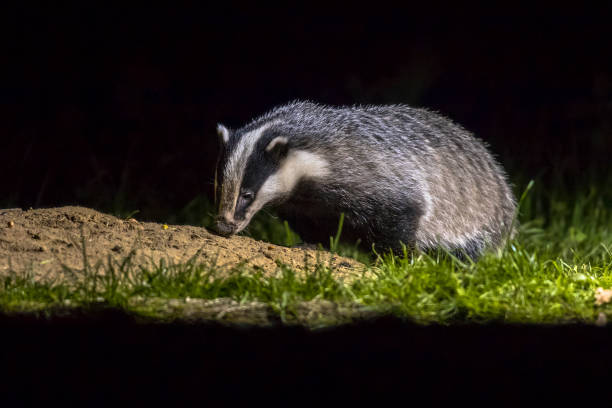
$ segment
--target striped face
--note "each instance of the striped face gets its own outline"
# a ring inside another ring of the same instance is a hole
[[[293,149],[287,137],[273,127],[277,123],[271,122],[241,134],[233,134],[221,124],[217,128],[222,147],[222,151],[218,163],[215,181],[216,199],[218,203],[217,231],[224,235],[231,235],[242,231],[258,211],[266,205],[281,202],[290,196],[294,188],[301,179],[323,177],[329,173],[327,163],[317,154],[303,150]]]

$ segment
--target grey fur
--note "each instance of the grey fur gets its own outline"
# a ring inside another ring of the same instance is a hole
[[[273,109],[236,131],[232,131],[219,164],[219,172],[226,175],[221,185],[226,189],[219,196],[223,207],[217,227],[225,234],[235,233],[233,224],[223,217],[229,210],[235,216],[244,205],[240,191],[247,189],[236,166],[229,168],[227,157],[240,148],[244,135],[266,125],[258,143],[248,157],[241,156],[242,167],[267,160],[265,149],[267,142],[280,136],[286,138],[286,148],[310,152],[327,161],[329,176],[301,180],[290,193],[275,200],[276,211],[308,242],[327,243],[334,233],[341,212],[345,213],[343,237],[349,240],[360,239],[367,245],[376,244],[376,248],[401,250],[401,243],[424,250],[443,247],[458,254],[464,252],[475,259],[485,250],[500,247],[510,230],[514,217],[516,204],[505,174],[484,143],[463,128],[437,113],[404,105],[335,107],[297,101]],[[283,161],[275,161],[272,168]]]

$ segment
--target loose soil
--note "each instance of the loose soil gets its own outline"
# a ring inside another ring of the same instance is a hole
[[[362,275],[364,265],[352,259],[335,255],[325,251],[310,249],[283,247],[241,236],[227,238],[216,235],[201,227],[140,222],[133,219],[125,220],[87,208],[75,206],[28,210],[14,209],[0,210],[0,276],[12,270],[19,271],[30,269],[37,280],[64,278],[62,265],[78,270],[83,269],[84,261],[82,245],[84,241],[88,263],[93,266],[98,262],[108,263],[108,256],[120,261],[133,251],[133,261],[142,264],[159,263],[162,259],[170,263],[183,263],[194,257],[197,262],[213,264],[223,271],[229,271],[238,265],[245,264],[249,270],[259,270],[270,276],[279,272],[278,261],[301,273],[310,269],[319,262],[332,266],[339,279],[350,279]]]

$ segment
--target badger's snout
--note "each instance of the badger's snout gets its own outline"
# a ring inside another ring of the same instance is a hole
[[[237,225],[233,222],[230,221],[223,217],[219,217],[216,221],[215,226],[216,231],[221,235],[225,236],[229,236],[235,233],[237,229]]]

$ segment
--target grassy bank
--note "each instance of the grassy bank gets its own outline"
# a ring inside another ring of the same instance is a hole
[[[547,190],[537,184],[523,195],[519,217],[520,234],[501,251],[488,254],[476,263],[461,261],[443,253],[397,256],[367,253],[352,246],[338,245],[338,252],[367,262],[373,275],[348,284],[335,280],[333,271],[324,264],[314,266],[309,276],[301,278],[285,266],[279,264],[282,274],[274,278],[244,273],[239,267],[230,276],[220,277],[214,264],[199,264],[193,261],[178,265],[161,263],[152,268],[144,268],[133,263],[129,255],[122,260],[90,266],[84,253],[83,269],[66,271],[74,276],[74,283],[35,283],[31,271],[13,271],[0,283],[0,308],[6,313],[33,313],[42,316],[103,307],[119,308],[140,317],[164,320],[178,318],[214,320],[244,323],[293,323],[319,326],[339,323],[382,314],[390,314],[417,322],[449,324],[469,322],[557,323],[580,322],[603,324],[612,317],[612,304],[607,303],[605,290],[612,287],[612,196],[605,187],[592,187],[570,192],[562,189]],[[282,221],[263,214],[254,221],[246,234],[282,245],[299,244],[299,238]],[[210,207],[203,201],[195,200],[169,221],[205,225],[210,222]],[[520,188],[525,192],[525,183]]]

